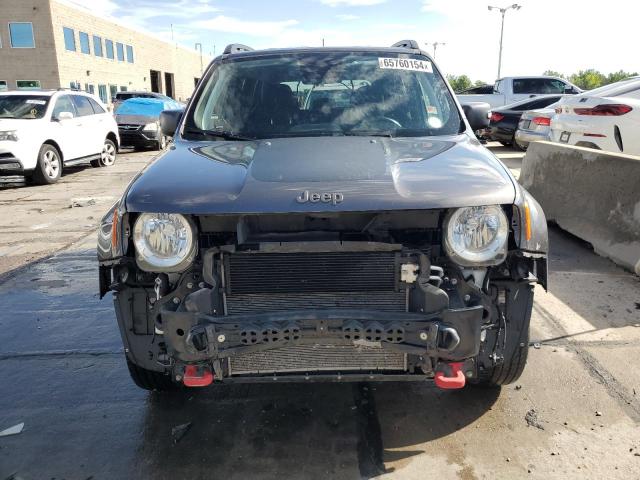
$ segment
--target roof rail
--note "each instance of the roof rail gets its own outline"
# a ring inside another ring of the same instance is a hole
[[[235,44],[230,44],[225,47],[223,54],[225,55],[243,52],[247,52],[255,50],[254,49],[248,46],[241,44],[237,43]]]
[[[420,48],[418,42],[414,40],[402,40],[392,45],[392,48],[405,48],[415,50],[420,50]]]

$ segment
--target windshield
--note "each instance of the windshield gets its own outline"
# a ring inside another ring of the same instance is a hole
[[[50,97],[48,96],[20,95],[2,95],[0,98],[0,118],[25,119],[39,119],[43,118],[46,112]]]
[[[426,58],[420,55],[322,52],[230,59],[216,66],[189,113],[184,130],[186,137],[193,138],[206,134],[214,136],[218,132],[245,138],[262,138],[335,135],[433,136],[455,134],[461,130],[461,120],[454,102],[441,76]]]

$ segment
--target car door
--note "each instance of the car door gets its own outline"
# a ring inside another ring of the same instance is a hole
[[[78,114],[70,95],[59,95],[55,101],[54,107],[51,116],[51,137],[59,146],[62,152],[63,160],[66,162],[82,156],[76,137],[81,120],[78,118]],[[69,113],[73,117],[67,118]]]
[[[100,143],[100,147],[101,149],[105,140],[110,132],[117,130],[114,126],[113,116],[106,111],[99,103],[90,97],[86,97],[90,103],[94,111],[96,128],[96,134]]]
[[[94,155],[102,151],[104,137],[101,135],[98,123],[98,119],[90,102],[88,97],[80,95],[71,95],[78,114],[79,123],[77,125],[77,139],[78,147],[81,152],[81,157]]]

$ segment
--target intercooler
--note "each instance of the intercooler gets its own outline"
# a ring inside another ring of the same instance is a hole
[[[227,315],[302,309],[340,308],[360,309],[365,308],[381,311],[406,311],[406,292],[397,289],[398,266],[395,252],[318,252],[284,253],[235,253],[225,257]]]
[[[382,349],[362,346],[342,345],[297,345],[277,349],[251,353],[230,358],[230,375],[284,373],[308,373],[333,371],[338,372],[360,371],[364,372],[387,371],[406,371],[406,355],[387,351]]]

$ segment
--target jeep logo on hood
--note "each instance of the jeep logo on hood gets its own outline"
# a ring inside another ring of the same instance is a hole
[[[333,192],[325,192],[321,193],[317,192],[309,192],[307,189],[296,198],[297,203],[330,203],[336,205],[342,203],[344,199],[343,193]]]

